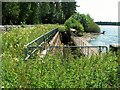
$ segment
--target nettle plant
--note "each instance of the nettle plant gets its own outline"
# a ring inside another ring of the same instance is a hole
[[[36,58],[36,60],[29,59],[26,61],[23,60],[23,46],[29,42],[33,40],[44,33],[48,32],[50,30],[55,29],[53,28],[60,26],[58,25],[42,25],[35,27],[31,28],[27,28],[23,29],[24,28],[18,29],[14,29],[9,32],[7,32],[3,33],[3,38],[2,36],[3,41],[2,46],[3,51],[2,56],[3,57],[1,61],[2,63],[2,87],[7,88],[33,88],[37,87],[38,88],[118,88],[119,85],[117,73],[118,65],[117,60],[118,62],[118,57],[115,53],[109,52],[105,54],[102,54],[98,56],[94,56],[94,55],[89,58],[84,56],[77,56],[75,57],[70,53],[64,57],[59,51],[54,54],[56,55],[49,53],[43,58],[41,63],[40,58]]]

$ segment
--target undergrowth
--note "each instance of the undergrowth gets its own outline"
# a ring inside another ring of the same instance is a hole
[[[56,52],[56,56],[50,53],[49,52],[47,56],[41,60],[39,58],[35,60],[29,59],[28,61],[24,61],[23,56],[23,46],[34,39],[43,34],[53,29],[59,25],[40,25],[40,26],[29,28],[23,29],[25,28],[18,29],[14,29],[9,32],[7,32],[3,33],[3,38],[2,36],[3,41],[2,46],[3,53],[2,54],[2,62],[1,60],[2,66],[2,87],[7,88],[58,88],[118,88],[118,83],[119,85],[118,78],[118,62],[117,64],[118,59],[117,55],[111,52],[109,52],[105,54],[97,56],[92,56],[91,58],[80,56],[82,57],[78,57],[74,58],[70,53],[70,55],[66,55],[66,57],[63,57],[62,54]]]

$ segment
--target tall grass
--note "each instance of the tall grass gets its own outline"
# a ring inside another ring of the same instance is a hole
[[[45,58],[43,58],[41,63],[40,57],[39,59],[33,60],[24,61],[23,58],[23,45],[26,44],[34,39],[40,35],[58,26],[59,25],[41,25],[36,27],[24,29],[13,29],[12,31],[3,33],[3,43],[2,47],[3,51],[2,56],[2,86],[5,88],[35,88],[33,87],[42,88],[91,88],[117,88],[118,86],[118,76],[117,74],[118,64],[117,62],[118,58],[116,54],[109,52],[103,55],[97,56],[92,56],[91,58],[80,56],[82,57],[78,57],[74,58],[71,54],[67,57],[63,57],[62,54],[56,52],[55,56],[54,54],[48,53]]]
[[[88,59],[87,57],[83,57],[74,59],[73,57],[64,59],[61,54],[55,55],[49,54],[44,58],[42,64],[40,60],[29,60],[25,62],[24,61],[20,61],[9,59],[3,60],[2,63],[2,83],[5,88],[19,88],[23,87],[30,88],[36,87],[43,88],[91,88],[116,88],[118,87],[117,68],[118,65],[116,61],[117,59],[118,58],[111,53],[108,53],[102,56],[94,56]]]
[[[4,32],[2,35],[2,47],[3,45],[2,49],[4,54],[3,55],[6,53],[8,54],[6,55],[11,55],[12,58],[16,58],[14,57],[19,58],[17,57],[22,58],[23,58],[23,51],[24,45],[35,39],[41,35],[44,34],[49,31],[53,29],[58,27],[57,23],[56,25],[49,24],[47,25],[39,25],[35,27],[25,28],[14,28],[9,32]]]

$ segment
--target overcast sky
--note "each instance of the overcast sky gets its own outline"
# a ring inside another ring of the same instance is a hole
[[[77,1],[77,5],[79,5],[81,6],[77,8],[77,12],[88,14],[90,14],[91,17],[94,18],[94,21],[118,21],[118,3],[120,0],[75,0]]]

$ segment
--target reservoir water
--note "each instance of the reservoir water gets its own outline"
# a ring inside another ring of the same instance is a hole
[[[93,45],[100,45],[109,47],[110,44],[118,44],[118,35],[119,37],[118,32],[118,26],[112,26],[108,25],[110,26],[102,25],[104,26],[100,25],[99,28],[100,26],[101,32],[105,31],[105,34],[101,34],[96,36],[96,37],[91,40],[90,40],[89,44],[90,43]]]

